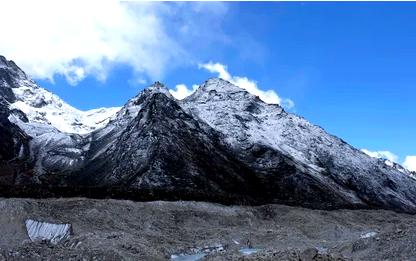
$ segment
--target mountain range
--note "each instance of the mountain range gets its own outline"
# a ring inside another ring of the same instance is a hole
[[[416,213],[416,181],[410,172],[397,164],[386,164],[386,160],[373,158],[301,117],[286,111],[278,104],[267,104],[255,96],[227,81],[217,78],[208,79],[191,95],[182,100],[175,99],[164,85],[158,82],[146,88],[120,108],[103,108],[87,111],[81,111],[71,106],[33,81],[12,61],[0,56],[0,196],[39,197],[79,196],[125,198],[140,200],[196,200],[217,202],[225,204],[259,204],[276,203],[323,209],[352,208],[379,208],[411,213]]]

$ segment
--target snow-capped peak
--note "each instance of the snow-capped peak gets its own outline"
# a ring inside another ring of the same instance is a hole
[[[213,77],[204,82],[204,84],[198,89],[201,91],[207,92],[211,91],[215,91],[221,93],[227,93],[242,92],[246,92],[245,90],[233,84],[228,81],[221,78],[219,78]]]
[[[143,90],[139,95],[140,95],[143,93],[149,94],[154,93],[162,93],[166,95],[168,97],[173,99],[173,97],[166,86],[160,82],[158,80],[151,85]]]
[[[7,59],[3,56],[0,55],[0,68],[3,68],[8,67],[8,63]]]
[[[0,87],[11,88],[17,87],[21,81],[30,81],[24,71],[19,68],[12,60],[8,61],[5,57],[0,55]]]
[[[12,61],[11,60],[9,61],[3,56],[0,55],[0,68],[6,69],[20,73],[22,77],[23,76],[26,77],[26,74]]]
[[[134,97],[129,100],[117,113],[115,120],[116,125],[122,126],[127,123],[132,119],[136,117],[138,113],[141,109],[141,105],[144,99],[155,93],[161,93],[165,94],[168,98],[174,99],[168,89],[161,83],[157,81],[143,90],[138,94]]]
[[[9,107],[12,112],[10,119],[25,129],[32,129],[30,125],[39,124],[52,127],[63,133],[68,133],[85,134],[93,131],[106,125],[110,118],[121,108],[103,108],[86,111],[82,111],[75,108],[66,103],[58,97],[45,89],[40,87],[33,81],[12,61],[8,61],[4,56],[0,56],[0,68],[1,72],[0,79],[0,86],[14,95],[5,97],[10,104]],[[26,119],[22,120],[20,111],[24,113]]]
[[[10,105],[10,109],[17,109],[23,112],[26,116],[30,123],[37,123],[50,125],[62,132],[69,133],[86,134],[104,126],[108,123],[109,119],[121,108],[116,107],[95,109],[86,111],[82,111],[75,108],[66,103],[57,96],[31,82],[24,82],[20,87],[12,89],[16,97],[16,101]]]
[[[275,149],[292,158],[295,162],[299,162],[318,172],[322,171],[319,160],[321,152],[325,151],[335,158],[343,158],[337,153],[342,152],[345,157],[345,162],[349,161],[353,165],[357,166],[359,160],[368,162],[370,158],[362,157],[361,153],[334,136],[328,134],[321,128],[312,124],[301,117],[286,112],[278,105],[265,103],[253,95],[227,81],[220,79],[211,79],[206,82],[193,94],[181,102],[183,108],[198,118],[206,122],[215,129],[224,134],[228,143],[232,146],[248,148],[255,144],[260,144]]]

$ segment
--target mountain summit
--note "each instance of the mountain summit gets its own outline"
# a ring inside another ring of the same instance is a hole
[[[259,98],[225,80],[212,78],[203,83],[193,94],[181,101],[175,100],[163,84],[156,82],[131,99],[121,108],[100,109],[88,111],[80,111],[67,104],[55,95],[40,87],[12,62],[0,56],[0,167],[0,183],[2,196],[30,196],[34,197],[55,196],[119,197],[143,200],[152,199],[176,200],[181,199],[211,201],[229,204],[254,204],[279,203],[323,209],[346,208],[380,208],[412,213],[416,213],[416,180],[406,173],[382,161],[370,157],[319,127],[296,115],[286,112],[281,106],[262,102]]]

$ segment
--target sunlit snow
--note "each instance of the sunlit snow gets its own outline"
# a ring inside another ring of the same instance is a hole
[[[62,132],[68,133],[85,134],[101,128],[107,124],[111,117],[115,115],[120,109],[119,107],[92,109],[94,110],[82,111],[75,108],[66,103],[57,96],[46,90],[37,86],[36,84],[28,80],[22,80],[19,88],[14,88],[12,89],[16,97],[16,102],[10,105],[10,109],[17,109],[22,111],[26,116],[30,123],[37,123],[48,124]]]

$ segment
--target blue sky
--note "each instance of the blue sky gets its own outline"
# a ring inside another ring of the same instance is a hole
[[[416,3],[364,3],[348,2],[317,3],[305,2],[253,3],[215,3],[211,4],[169,3],[149,4],[144,7],[136,3],[128,3],[128,19],[120,18],[120,28],[129,28],[121,33],[108,32],[98,40],[90,37],[90,31],[80,35],[71,35],[75,30],[67,29],[69,37],[81,45],[73,50],[62,43],[62,49],[56,48],[61,42],[51,42],[50,48],[33,49],[39,56],[23,56],[17,47],[10,50],[0,44],[9,59],[14,59],[42,85],[55,93],[72,105],[81,109],[121,105],[154,80],[160,80],[172,89],[179,84],[185,84],[188,88],[218,74],[197,66],[211,62],[224,65],[231,77],[238,76],[252,82],[261,90],[274,90],[280,98],[293,100],[295,106],[288,110],[294,112],[323,127],[329,132],[342,138],[357,148],[364,148],[374,151],[389,151],[399,156],[398,162],[402,163],[407,155],[416,155],[416,110],[414,103],[416,96]],[[45,32],[38,28],[33,37],[39,36],[38,41],[46,43],[57,30],[51,29]],[[103,39],[111,39],[107,47],[122,50],[114,53],[107,50],[100,52]],[[114,10],[114,6],[107,5],[102,10]],[[28,47],[22,44],[22,50],[30,50],[36,47]],[[96,9],[91,6],[91,10],[85,8],[88,15]],[[125,39],[128,44],[120,43],[119,39]],[[140,27],[129,27],[136,22]],[[88,24],[88,18],[81,24]],[[94,66],[98,60],[101,66]],[[68,42],[64,36],[62,42]]]

